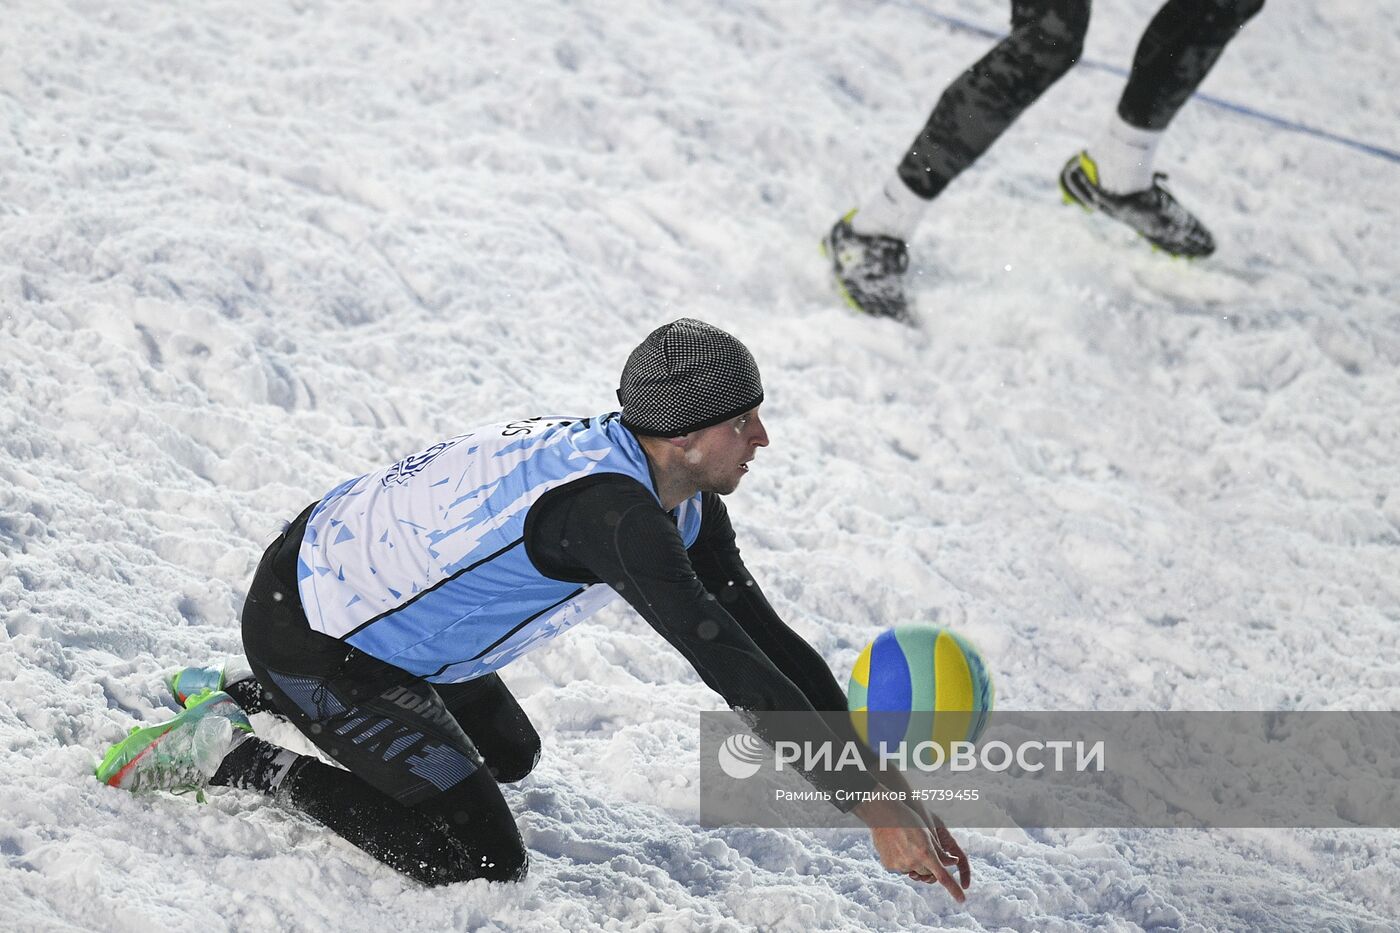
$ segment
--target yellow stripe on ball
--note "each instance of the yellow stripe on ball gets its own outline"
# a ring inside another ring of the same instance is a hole
[[[852,672],[851,680],[863,687],[868,687],[869,683],[871,653],[874,642],[866,646],[859,656]]]
[[[966,740],[971,723],[974,700],[974,686],[970,669],[961,646],[949,632],[943,630],[937,637],[934,650],[935,685],[936,693],[934,732],[933,739],[947,749],[949,742]]]

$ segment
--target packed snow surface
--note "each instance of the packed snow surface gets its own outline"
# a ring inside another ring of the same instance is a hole
[[[976,871],[967,906],[879,867],[865,832],[700,828],[697,711],[723,707],[678,654],[621,604],[510,667],[505,678],[545,737],[537,771],[507,794],[532,855],[525,883],[424,890],[278,804],[247,794],[135,797],[93,781],[94,760],[130,727],[172,715],[162,673],[239,654],[239,611],[255,562],[282,522],[335,484],[475,425],[520,416],[608,411],[625,353],[651,328],[682,315],[707,319],[745,339],[763,368],[771,442],[729,504],[747,560],[772,602],[844,680],[862,645],[889,624],[950,623],[982,647],[1006,709],[1400,709],[1400,283],[1400,165],[1198,102],[1186,105],[1158,153],[1176,194],[1211,224],[1222,249],[1206,262],[1172,262],[1118,227],[1058,203],[1057,169],[1108,120],[1122,82],[1089,68],[1069,74],[934,205],[911,248],[922,331],[853,315],[832,294],[817,239],[893,167],[943,86],[990,43],[930,18],[928,9],[997,27],[1007,16],[1001,0],[725,2],[127,2],[11,0],[0,18],[0,847],[0,930],[776,930],[1393,929],[1400,912],[1400,834],[1389,831],[983,831],[955,826]],[[1244,31],[1203,86],[1211,94],[1395,151],[1400,146],[1400,25],[1374,3],[1272,2]],[[1085,55],[1125,66],[1156,0],[1098,4]],[[289,728],[259,716],[259,728],[290,743]]]

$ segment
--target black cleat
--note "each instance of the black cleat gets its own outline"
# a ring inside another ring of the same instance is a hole
[[[1060,175],[1060,186],[1066,203],[1076,203],[1088,211],[1098,210],[1132,228],[1155,246],[1175,256],[1194,258],[1209,256],[1214,252],[1215,244],[1210,232],[1163,187],[1167,175],[1156,173],[1151,188],[1120,195],[1106,191],[1098,186],[1098,166],[1086,152],[1081,152],[1066,163]]]
[[[864,235],[853,230],[850,221],[857,211],[852,210],[838,221],[822,241],[822,250],[831,262],[837,288],[848,304],[856,310],[878,317],[888,317],[910,324],[915,323],[905,293],[903,279],[908,267],[908,253],[906,243],[898,238],[881,235]]]

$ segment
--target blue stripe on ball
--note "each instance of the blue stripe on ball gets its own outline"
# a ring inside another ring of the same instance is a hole
[[[884,746],[897,746],[903,739],[908,726],[912,696],[909,664],[902,647],[893,631],[887,631],[878,637],[872,645],[871,658],[871,674],[867,694],[867,708],[874,714],[870,718],[870,738],[872,747],[879,751]]]

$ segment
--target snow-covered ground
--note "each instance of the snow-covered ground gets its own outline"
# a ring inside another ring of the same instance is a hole
[[[1105,222],[1059,205],[1057,169],[1108,117],[1121,83],[1092,69],[1071,73],[936,204],[913,247],[923,332],[853,316],[832,296],[815,242],[837,215],[892,168],[943,85],[989,44],[930,19],[928,9],[1000,27],[1003,0],[640,2],[134,2],[8,0],[0,20],[0,930],[767,929],[1394,929],[1400,910],[1400,833],[1385,831],[957,831],[975,864],[968,905],[880,869],[864,833],[698,828],[698,711],[721,705],[680,658],[626,608],[615,608],[512,666],[505,676],[546,739],[542,765],[508,796],[533,856],[526,883],[422,890],[299,816],[250,795],[136,798],[93,781],[94,759],[129,726],[170,716],[163,671],[238,653],[238,612],[256,559],[281,522],[335,483],[468,427],[505,416],[606,411],[626,352],[652,327],[684,314],[713,321],[745,339],[764,368],[771,444],[730,504],[749,563],[777,607],[844,679],[862,644],[888,624],[939,619],[974,638],[996,672],[1000,704],[1019,709],[1400,709],[1400,324],[1400,165],[1195,102],[1182,111],[1159,155],[1177,193],[1211,223],[1223,248],[1204,263],[1171,262]],[[1400,26],[1371,2],[1272,2],[1227,52],[1204,90],[1285,117],[1400,150]],[[1125,66],[1156,0],[1097,9],[1086,55]]]

